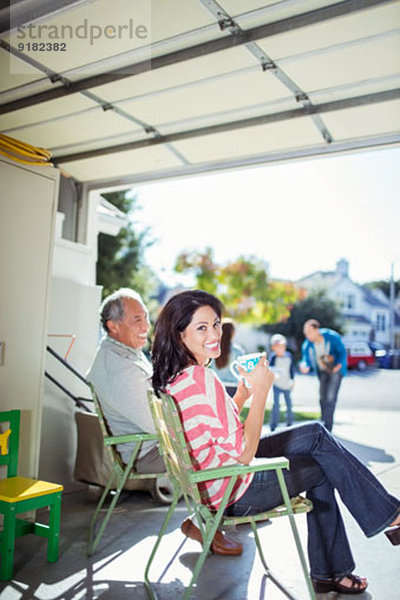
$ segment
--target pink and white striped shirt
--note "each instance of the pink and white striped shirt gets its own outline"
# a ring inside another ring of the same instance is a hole
[[[190,366],[182,371],[167,387],[167,391],[174,399],[177,405],[193,464],[196,470],[219,467],[227,465],[237,464],[244,447],[243,428],[236,405],[226,392],[224,387],[215,372],[202,366]],[[204,504],[213,509],[217,509],[222,499],[230,478],[220,478],[199,484],[199,490]],[[229,504],[236,502],[244,493],[250,485],[252,478],[252,473],[237,479],[229,500]]]

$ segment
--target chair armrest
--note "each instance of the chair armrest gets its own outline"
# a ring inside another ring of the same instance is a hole
[[[154,440],[158,439],[157,435],[153,434],[143,433],[136,433],[134,434],[130,434],[115,436],[104,437],[104,445],[108,446],[130,442],[140,442]]]
[[[196,471],[189,474],[190,480],[194,483],[231,476],[240,476],[259,471],[281,469],[289,469],[289,460],[285,457],[276,457],[274,458],[269,458],[255,459],[248,465],[238,463],[235,465],[231,465],[215,468]]]

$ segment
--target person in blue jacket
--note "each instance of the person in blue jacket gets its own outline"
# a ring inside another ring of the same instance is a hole
[[[304,373],[308,373],[311,369],[316,371],[319,378],[320,385],[319,389],[321,413],[321,418],[326,428],[332,432],[334,413],[337,401],[338,394],[342,379],[347,374],[347,352],[340,335],[334,330],[326,328],[320,328],[320,323],[314,319],[310,319],[305,322],[303,326],[303,332],[306,339],[302,346],[302,361],[299,369]]]

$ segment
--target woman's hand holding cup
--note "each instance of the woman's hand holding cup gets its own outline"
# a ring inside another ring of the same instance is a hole
[[[269,368],[265,352],[256,357],[257,362],[256,366],[249,370],[247,370],[249,362],[253,362],[249,359],[240,361],[240,356],[235,365],[239,374],[251,387],[254,392],[259,391],[260,393],[267,394],[274,380],[275,376],[273,372]]]
[[[240,380],[239,378],[237,389],[234,398],[236,403],[241,406],[251,397],[252,393],[253,393],[251,388],[247,386],[243,378],[241,378]]]

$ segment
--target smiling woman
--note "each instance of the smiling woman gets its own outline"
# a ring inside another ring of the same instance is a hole
[[[153,383],[156,390],[161,389],[165,383],[188,365],[205,364],[209,358],[213,358],[219,355],[220,351],[219,343],[221,335],[221,327],[220,323],[222,312],[222,304],[216,297],[199,290],[177,294],[169,305],[170,311],[163,310],[157,322],[157,330],[159,334],[154,341],[153,352],[153,357],[162,357],[162,363],[157,363],[156,378]],[[204,348],[204,344],[217,344],[217,347],[209,349]],[[197,329],[192,320],[193,314],[196,314]],[[197,353],[201,362],[197,363],[195,354]],[[162,348],[157,346],[161,340]],[[201,316],[196,312],[201,310]],[[208,309],[205,313],[203,309]]]
[[[196,363],[202,365],[206,365],[209,360],[218,357],[220,353],[220,344],[222,333],[221,320],[210,306],[203,306],[196,311],[192,320],[182,334],[182,340],[195,359]]]
[[[366,536],[370,537],[381,532],[387,527],[400,525],[400,501],[387,492],[367,467],[348,451],[319,423],[309,423],[261,436],[266,399],[275,376],[269,368],[264,354],[251,372],[239,371],[249,385],[247,389],[241,380],[234,398],[230,398],[216,374],[205,366],[208,359],[219,355],[221,304],[218,299],[203,291],[196,290],[178,293],[169,300],[162,310],[156,323],[153,350],[153,387],[158,396],[162,390],[172,396],[178,410],[194,468],[200,470],[238,464],[248,464],[255,458],[274,458],[286,455],[290,462],[290,468],[284,475],[290,497],[306,492],[314,507],[308,515],[308,553],[314,588],[319,593],[334,591],[344,594],[360,594],[368,587],[366,579],[352,574],[355,566],[336,496],[336,490]],[[240,476],[235,480],[225,513],[231,516],[252,515],[266,511],[284,502],[274,471],[261,471]],[[216,512],[220,506],[230,479],[225,477],[198,484],[202,502]],[[239,413],[246,399],[250,399],[250,408],[243,425],[240,420]],[[390,535],[396,537],[399,528],[395,528]]]

